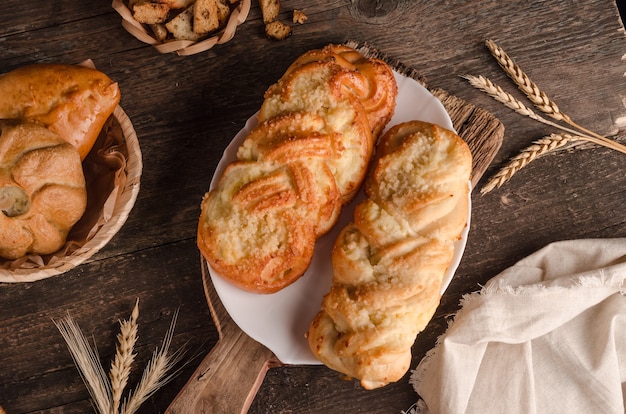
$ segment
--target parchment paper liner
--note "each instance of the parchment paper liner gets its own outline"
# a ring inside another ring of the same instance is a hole
[[[134,19],[131,12],[123,2],[122,0],[113,0],[112,6],[122,18],[122,26],[131,34],[139,40],[143,42],[151,45],[161,53],[169,53],[174,52],[181,56],[193,55],[210,49],[217,44],[222,44],[228,42],[234,37],[237,27],[245,21],[250,10],[251,0],[241,0],[239,4],[232,10],[229,20],[225,28],[221,30],[211,37],[199,41],[181,40],[168,41],[164,43],[160,43],[143,25]]]
[[[142,157],[135,131],[130,120],[122,108],[118,105],[104,127],[92,150],[83,162],[83,168],[87,185],[88,200],[85,214],[73,227],[63,248],[53,254],[44,256],[30,255],[12,261],[0,258],[0,282],[30,282],[43,279],[66,272],[82,263],[102,248],[118,231],[126,220],[135,202],[139,189],[142,170]]]

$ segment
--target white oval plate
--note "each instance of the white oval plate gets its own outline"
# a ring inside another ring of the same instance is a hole
[[[332,280],[331,249],[341,229],[352,220],[354,207],[363,194],[343,209],[337,223],[332,230],[318,240],[310,267],[300,279],[277,293],[269,294],[255,294],[239,289],[223,279],[209,266],[209,270],[213,284],[224,306],[234,321],[245,333],[271,350],[283,364],[316,365],[322,364],[313,355],[304,336],[308,329],[310,322],[319,311],[323,297],[329,290]],[[414,120],[428,121],[453,130],[452,121],[441,103],[429,91],[414,80],[394,72],[398,85],[395,114],[389,123],[388,128],[399,123]],[[215,186],[225,167],[236,159],[237,149],[257,122],[255,114],[249,119],[244,127],[234,138],[225,151],[211,182],[211,189]],[[462,239],[456,243],[453,261],[444,278],[442,289],[442,293],[446,290],[461,260],[467,239],[471,207],[468,210],[468,224],[463,232]]]

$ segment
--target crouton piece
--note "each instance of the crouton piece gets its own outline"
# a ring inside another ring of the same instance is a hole
[[[167,38],[168,32],[167,28],[162,24],[151,24],[149,26],[156,40],[160,42],[164,41]]]
[[[155,3],[151,2],[143,2],[133,5],[133,18],[140,23],[151,24],[156,24],[163,23],[167,20],[170,9],[166,4]]]
[[[278,16],[280,9],[280,0],[259,0],[260,5],[262,13],[263,21],[265,24],[270,23],[276,20]]]
[[[303,12],[299,10],[294,9],[293,14],[293,20],[292,18],[293,23],[303,24],[308,18],[308,16]]]
[[[217,3],[217,12],[219,24],[220,28],[226,25],[230,16],[231,12],[231,10],[228,4],[229,0],[218,0]]]
[[[291,27],[279,21],[273,21],[265,25],[265,33],[269,38],[277,40],[282,40],[290,36],[292,33]]]
[[[217,0],[196,0],[194,5],[193,28],[194,32],[199,35],[203,35],[218,29],[219,25],[218,12]]]
[[[190,6],[171,20],[165,24],[168,31],[173,35],[175,39],[182,40],[190,40],[194,41],[199,38],[198,34],[194,32],[193,27],[194,11],[194,7]]]

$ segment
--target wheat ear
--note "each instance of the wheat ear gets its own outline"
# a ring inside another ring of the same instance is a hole
[[[52,321],[56,326],[65,340],[69,351],[80,374],[91,396],[94,407],[99,414],[109,414],[111,409],[111,388],[104,370],[98,356],[89,345],[78,324],[74,320],[69,314],[59,321]]]
[[[172,368],[182,359],[183,353],[181,349],[169,354],[169,350],[176,322],[178,315],[178,309],[174,314],[169,328],[163,340],[161,347],[155,350],[151,359],[143,372],[142,377],[134,392],[130,391],[128,399],[122,406],[121,414],[134,414],[140,406],[161,387],[170,381],[176,374],[176,372],[171,372]]]
[[[513,176],[514,174],[534,160],[550,152],[564,147],[569,144],[579,141],[587,141],[584,137],[565,134],[551,134],[550,136],[542,138],[536,141],[531,145],[527,147],[514,157],[510,159],[508,163],[493,176],[481,190],[481,194],[485,194],[501,186]]]
[[[111,366],[109,377],[111,381],[112,397],[112,401],[111,414],[117,414],[119,409],[122,394],[127,384],[131,369],[133,363],[136,355],[133,351],[137,340],[138,323],[137,322],[139,310],[138,306],[139,300],[138,298],[129,320],[120,321],[120,332],[117,336],[116,354]]]
[[[485,43],[491,53],[505,72],[515,83],[518,87],[529,99],[533,103],[543,112],[555,119],[560,121],[562,120],[569,123],[571,120],[566,114],[562,113],[556,104],[543,92],[539,88],[521,69],[509,56],[501,47],[491,40],[487,40]]]
[[[507,92],[487,78],[480,75],[481,76],[464,75],[463,78],[467,80],[474,87],[486,93],[493,98],[507,107],[522,115],[551,126],[556,127],[572,134],[578,134],[580,131],[575,131],[540,116],[518,99],[511,94]]]
[[[502,88],[483,76],[464,75],[463,78],[467,80],[474,87],[486,93],[493,98],[507,107],[522,115],[526,116],[534,120],[559,129],[565,132],[579,137],[588,141],[626,154],[626,147],[614,141],[594,133],[591,135],[587,134],[585,130],[576,130],[554,122],[542,117],[529,108],[522,102],[511,94],[503,90]],[[572,122],[573,126],[577,124]]]
[[[485,43],[493,56],[505,72],[536,107],[549,116],[558,121],[562,121],[577,129],[584,134],[597,140],[606,143],[606,145],[599,142],[595,142],[600,144],[626,154],[626,147],[607,138],[576,123],[567,115],[560,110],[556,103],[545,94],[510,57],[501,47],[491,40],[487,40]]]

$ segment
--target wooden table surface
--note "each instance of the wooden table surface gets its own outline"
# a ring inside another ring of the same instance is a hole
[[[180,308],[172,348],[186,346],[186,364],[175,378],[145,403],[140,413],[163,413],[219,338],[203,292],[199,255],[195,238],[200,203],[225,146],[261,104],[263,93],[298,55],[310,49],[351,40],[366,42],[425,76],[430,87],[439,88],[493,113],[506,127],[503,145],[477,189],[521,148],[556,130],[516,114],[468,85],[461,75],[484,75],[515,93],[515,89],[483,46],[486,39],[495,39],[564,111],[580,124],[624,143],[626,88],[624,80],[626,41],[614,0],[562,1],[472,1],[283,0],[281,20],[289,21],[293,9],[301,9],[310,17],[304,25],[294,25],[292,37],[279,42],[264,38],[259,6],[254,0],[248,17],[232,41],[196,55],[162,54],[128,34],[108,0],[86,1],[3,0],[0,4],[0,73],[34,62],[78,63],[88,59],[118,83],[122,92],[121,104],[135,126],[144,163],[140,192],[129,218],[117,235],[87,262],[63,274],[32,283],[0,283],[0,405],[9,413],[92,413],[89,397],[62,338],[52,322],[70,313],[95,344],[105,366],[112,358],[119,320],[128,318],[137,297],[140,301],[137,367],[144,365],[160,342],[175,311]],[[626,155],[600,147],[555,153],[532,162],[503,187],[483,196],[474,193],[470,234],[463,260],[431,323],[418,338],[413,349],[413,367],[435,343],[465,293],[471,292],[507,267],[550,242],[569,239],[626,236],[626,219],[623,207],[626,194]],[[408,409],[417,397],[406,378],[376,391],[365,391],[354,381],[345,381],[324,366],[291,366],[270,368],[250,408],[251,413],[341,412],[396,413]],[[130,378],[133,385],[140,370]]]

